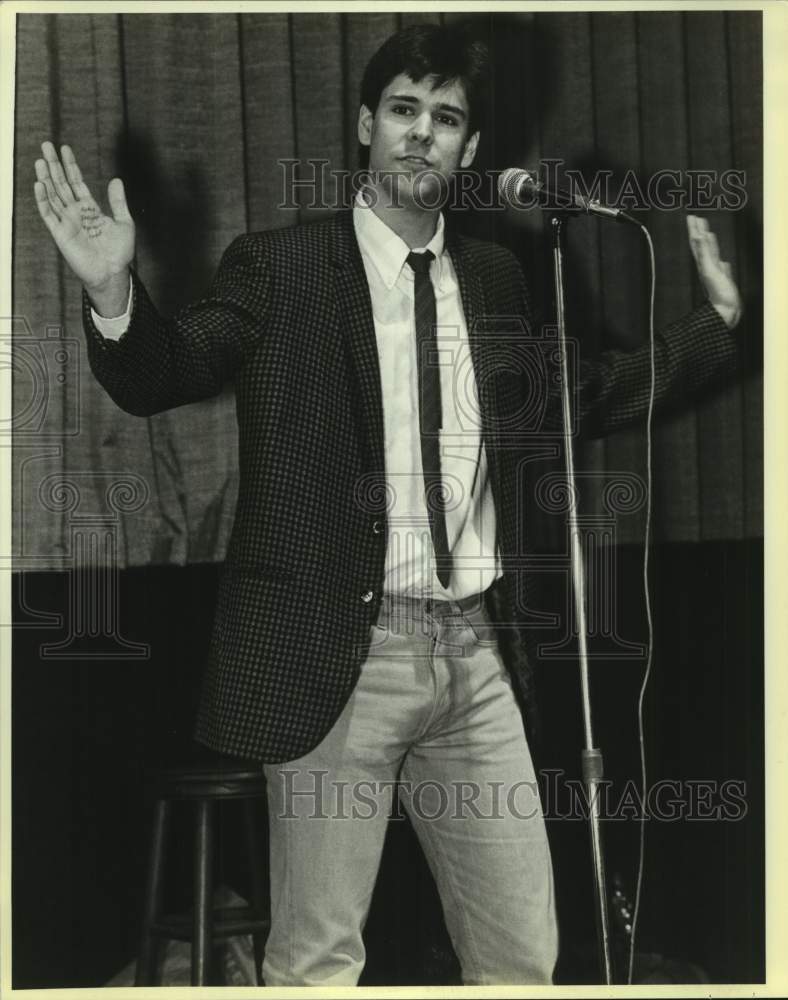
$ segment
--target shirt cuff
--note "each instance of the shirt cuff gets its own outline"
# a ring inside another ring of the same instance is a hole
[[[740,304],[727,306],[719,305],[709,300],[714,308],[726,324],[729,330],[737,326],[741,318],[742,308]]]
[[[133,281],[130,275],[129,284],[129,294],[125,312],[116,317],[101,317],[91,306],[91,317],[94,325],[100,334],[107,339],[118,340],[126,331],[130,325],[133,294]]]

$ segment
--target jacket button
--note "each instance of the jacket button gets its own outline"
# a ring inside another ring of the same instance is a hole
[[[381,535],[384,530],[384,524],[382,520],[377,520],[373,522],[372,529],[373,534],[377,535]]]
[[[371,602],[374,595],[372,591],[368,591],[361,595],[361,601],[367,604]]]

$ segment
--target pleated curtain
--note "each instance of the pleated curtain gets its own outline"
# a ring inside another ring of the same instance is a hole
[[[358,167],[355,128],[360,78],[367,59],[392,31],[413,21],[468,20],[490,44],[494,62],[493,112],[480,154],[485,167],[529,166],[557,157],[589,178],[606,169],[617,185],[630,169],[643,181],[657,170],[745,171],[747,206],[708,213],[749,301],[748,336],[757,346],[762,208],[761,115],[761,15],[757,12],[500,13],[496,14],[236,13],[23,14],[17,18],[14,248],[14,549],[18,569],[57,569],[72,565],[74,541],[86,524],[112,525],[112,560],[119,566],[218,561],[224,556],[237,494],[237,445],[232,385],[217,398],[144,419],[125,414],[112,403],[90,374],[80,320],[80,287],[61,262],[37,214],[32,194],[33,164],[43,138],[72,144],[92,192],[103,200],[108,179],[123,176],[138,231],[137,267],[155,302],[165,312],[191,301],[207,286],[225,247],[238,233],[298,223],[329,211],[309,206],[306,191],[286,203],[283,162],[325,160],[333,171]],[[755,538],[762,532],[762,396],[757,371],[659,421],[654,432],[654,532],[661,541]],[[587,353],[606,348],[634,349],[647,337],[648,279],[645,248],[636,232],[583,219],[570,226],[567,251],[570,333]],[[642,216],[654,238],[658,266],[657,323],[675,319],[700,299],[685,237],[685,211],[651,210]],[[486,214],[458,221],[470,232],[500,240],[518,253],[548,322],[552,313],[548,237],[541,213]],[[604,512],[609,483],[645,477],[645,439],[642,425],[585,446],[578,460],[585,475],[584,510]],[[643,508],[618,518],[616,542],[642,541]]]

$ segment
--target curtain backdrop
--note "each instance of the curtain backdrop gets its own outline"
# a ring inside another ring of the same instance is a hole
[[[367,59],[389,34],[410,21],[461,18],[460,14],[130,14],[21,15],[17,20],[16,169],[14,232],[14,465],[15,551],[18,569],[58,569],[97,557],[121,566],[222,560],[236,498],[237,454],[232,385],[215,399],[144,419],[126,415],[111,402],[89,372],[80,319],[80,287],[60,261],[33,204],[33,163],[43,139],[72,144],[93,193],[103,200],[108,179],[123,176],[138,229],[137,267],[161,310],[171,310],[201,293],[230,240],[240,232],[291,224],[320,214],[302,190],[295,206],[282,208],[282,160],[327,159],[330,170],[357,167],[355,128],[360,77]],[[469,18],[491,45],[495,68],[494,113],[480,150],[480,166],[535,165],[542,158],[560,158],[590,179],[598,169],[611,171],[614,194],[631,167],[642,183],[661,168],[679,171],[685,187],[689,170],[745,171],[747,203],[741,210],[708,213],[748,299],[751,353],[758,359],[762,185],[761,122],[761,15],[757,12],[479,14]],[[757,371],[657,423],[654,438],[654,537],[671,541],[747,538],[762,533],[762,396]],[[646,340],[648,286],[645,249],[635,231],[582,219],[571,226],[567,263],[570,331],[587,351],[609,347],[631,349]],[[684,211],[652,210],[642,216],[654,238],[658,265],[657,324],[676,318],[700,299],[684,232]],[[546,317],[551,315],[548,243],[540,213],[479,214],[458,221],[471,232],[499,240],[519,254]],[[605,514],[605,485],[645,474],[644,429],[634,428],[586,446],[580,460],[585,476],[584,511]],[[643,508],[618,517],[614,541],[642,541]]]

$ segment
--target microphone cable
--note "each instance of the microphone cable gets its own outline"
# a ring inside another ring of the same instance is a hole
[[[656,268],[653,242],[647,227],[640,225],[649,249],[651,281],[649,315],[650,381],[649,399],[646,421],[646,506],[644,540],[643,575],[644,598],[647,621],[647,653],[646,664],[638,699],[638,736],[640,755],[642,789],[639,836],[639,855],[636,888],[629,941],[629,959],[627,979],[628,986],[632,984],[637,926],[640,908],[644,873],[647,782],[643,712],[643,706],[652,668],[654,634],[650,592],[648,576],[652,510],[652,428],[656,381],[654,320],[655,304]]]

